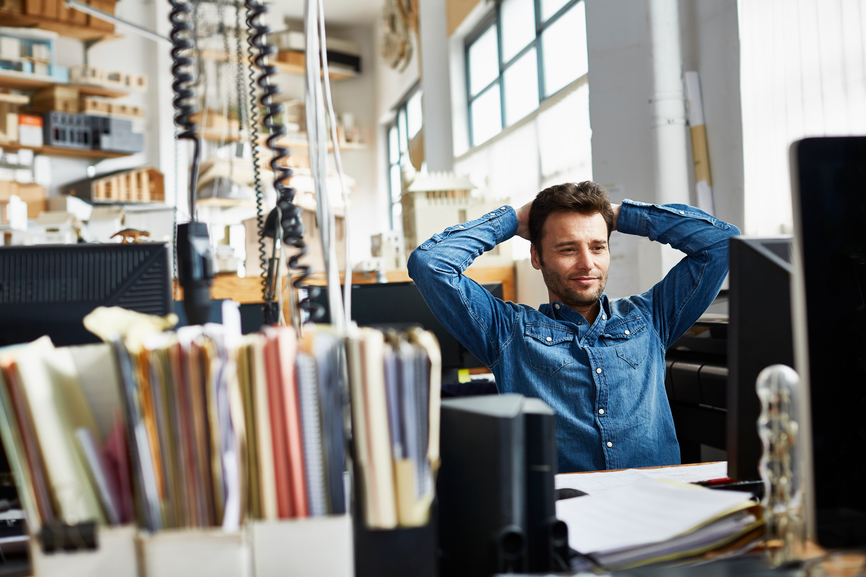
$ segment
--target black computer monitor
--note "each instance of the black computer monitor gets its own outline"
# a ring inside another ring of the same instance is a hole
[[[360,326],[364,326],[405,328],[412,325],[418,325],[434,333],[439,343],[442,355],[443,381],[456,380],[455,369],[484,367],[484,364],[468,351],[433,315],[414,282],[390,282],[386,283],[357,284],[352,286],[352,319]],[[323,288],[313,300],[324,308],[324,316],[317,322],[330,323],[330,318],[327,301],[327,290]],[[503,299],[502,282],[481,284],[494,296]]]
[[[796,366],[804,392],[808,393],[800,423],[803,441],[810,535],[825,547],[866,547],[866,137],[806,138],[793,144],[790,151],[795,232],[793,309],[794,315]]]
[[[0,247],[0,346],[32,341],[44,335],[49,335],[57,346],[98,342],[98,338],[83,327],[82,319],[98,306],[117,306],[143,313],[162,316],[172,311],[170,259],[167,242],[135,244],[94,244],[22,246]]]
[[[791,238],[764,238],[732,237],[729,241],[729,302],[726,448],[729,478],[745,480],[755,480],[760,478],[758,467],[763,448],[757,432],[757,422],[761,409],[755,386],[758,374],[765,368],[776,363],[794,367],[790,293],[791,261]]]

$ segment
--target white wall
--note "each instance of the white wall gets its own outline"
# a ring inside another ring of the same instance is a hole
[[[590,102],[590,119],[592,130],[592,169],[594,180],[610,188],[612,200],[617,202],[624,198],[654,202],[658,199],[654,184],[651,95],[652,91],[651,49],[646,4],[629,0],[607,0],[603,2],[588,0],[587,8]],[[701,78],[717,216],[740,226],[742,222],[742,142],[740,134],[738,25],[736,0],[696,0],[692,2],[680,2],[680,18],[684,68],[699,71]],[[659,245],[621,235],[612,246],[613,258],[608,288],[613,297],[644,291],[664,276]],[[695,204],[694,175],[690,174],[690,203]]]

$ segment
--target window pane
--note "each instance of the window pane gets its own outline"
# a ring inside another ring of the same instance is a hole
[[[398,163],[400,154],[398,136],[396,124],[390,127],[388,136],[389,156],[389,164],[394,164]]]
[[[558,12],[561,8],[569,2],[569,0],[541,0],[541,22],[543,23]]]
[[[392,213],[392,230],[402,231],[402,225],[402,205],[399,203],[392,205],[391,215]]]
[[[501,120],[500,89],[498,84],[495,84],[487,91],[473,101],[471,106],[472,124],[473,145],[476,146],[481,144],[497,134],[501,131]]]
[[[392,203],[395,202],[399,203],[401,198],[402,191],[401,170],[400,165],[394,165],[390,167],[390,188]]]
[[[406,107],[408,122],[408,136],[410,140],[415,136],[422,125],[423,121],[423,117],[421,101],[421,91],[417,91],[409,100]]]
[[[538,89],[536,49],[533,47],[504,72],[504,81],[506,116],[506,125],[510,126],[537,108],[539,104]]]
[[[401,107],[398,112],[398,127],[400,139],[400,152],[406,153],[408,149],[407,122],[405,107]]]
[[[509,61],[531,42],[535,39],[535,17],[533,0],[506,0],[501,4],[502,48],[502,63]]]
[[[477,94],[492,81],[496,79],[499,73],[499,64],[496,26],[492,25],[469,47],[468,55],[470,95],[473,96]]]
[[[584,2],[579,2],[542,34],[543,62],[545,81],[545,97],[549,96],[586,73],[588,69],[586,39],[586,27]]]

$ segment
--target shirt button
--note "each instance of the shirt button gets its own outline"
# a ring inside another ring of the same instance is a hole
[[[597,374],[601,374],[602,373],[602,369],[601,368],[597,368],[596,371]]]
[[[560,310],[560,305],[558,304],[554,304],[554,308],[558,310],[559,308]]]
[[[605,314],[603,314],[602,317],[603,320],[607,320],[605,319],[607,318]]]
[[[624,333],[626,335],[630,335],[630,331],[629,330],[625,330]]]
[[[552,338],[550,337],[546,337],[546,341],[548,342],[552,341]]]
[[[679,211],[679,214],[683,215],[686,213],[683,211]]]
[[[608,448],[612,447],[613,445],[613,443],[609,441],[606,444]]]
[[[599,409],[598,414],[603,415],[605,413],[604,409]]]

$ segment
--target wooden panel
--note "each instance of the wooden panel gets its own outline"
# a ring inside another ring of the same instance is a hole
[[[447,35],[451,36],[457,28],[465,19],[472,10],[479,4],[481,0],[446,0],[446,13]]]
[[[249,277],[241,278],[231,274],[217,276],[211,290],[211,298],[216,299],[231,299],[241,303],[251,303],[262,302],[261,285],[261,277]],[[515,298],[514,285],[514,266],[504,266],[502,267],[471,267],[466,271],[466,275],[479,283],[502,282],[504,300],[513,302]],[[386,277],[389,282],[405,282],[411,280],[406,269],[386,271]],[[352,283],[357,284],[364,284],[376,282],[376,273],[353,273]],[[324,285],[324,276],[319,273],[310,276],[307,280],[307,284]]]

